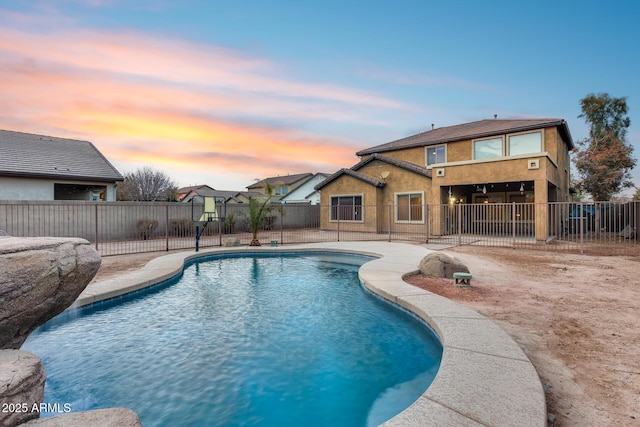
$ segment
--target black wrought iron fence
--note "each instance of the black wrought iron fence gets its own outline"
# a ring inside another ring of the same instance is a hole
[[[260,225],[258,237],[262,245],[342,241],[405,241],[439,247],[461,245],[500,246],[610,255],[640,255],[638,232],[640,228],[640,201],[621,203],[500,203],[397,206],[393,205],[350,205],[346,206],[280,205],[266,216]],[[49,201],[0,201],[0,229],[13,236],[22,237],[56,236],[61,237],[79,237],[90,241],[103,256],[142,252],[194,249],[196,225],[202,231],[199,247],[248,245],[252,238],[248,205],[237,204],[217,205],[218,215],[211,223],[194,222],[190,204],[173,203]]]

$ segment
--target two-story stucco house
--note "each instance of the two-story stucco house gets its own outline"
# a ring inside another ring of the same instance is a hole
[[[535,203],[535,213],[531,220],[536,239],[548,239],[547,202],[570,201],[569,183],[570,167],[569,152],[575,147],[566,120],[551,118],[547,119],[491,119],[439,128],[359,151],[360,162],[348,169],[341,169],[316,186],[321,192],[321,205],[332,207],[323,211],[321,228],[334,229],[339,221],[343,228],[351,222],[361,230],[379,232],[386,224],[419,223],[426,221],[425,205],[509,203]],[[436,219],[435,232],[447,233],[444,222]]]

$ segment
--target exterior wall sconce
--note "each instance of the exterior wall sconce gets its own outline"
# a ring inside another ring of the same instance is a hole
[[[524,193],[524,186],[522,182],[519,190],[521,195]]]
[[[482,191],[484,195],[485,193],[486,195],[487,190],[486,189],[486,185],[483,185]]]

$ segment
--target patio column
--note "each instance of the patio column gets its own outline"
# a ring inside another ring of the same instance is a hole
[[[432,183],[431,196],[427,196],[428,204],[430,204],[428,211],[429,215],[427,219],[430,221],[429,228],[430,234],[433,236],[442,236],[445,228],[442,209],[442,197],[443,199],[442,191],[444,191],[441,186],[436,183]]]
[[[537,241],[546,241],[548,237],[548,187],[546,179],[536,179],[534,182],[535,210],[535,236]]]

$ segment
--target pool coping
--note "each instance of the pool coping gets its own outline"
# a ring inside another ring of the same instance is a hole
[[[359,278],[365,287],[376,294],[412,312],[422,319],[438,334],[443,346],[442,362],[433,383],[412,405],[382,425],[386,427],[407,427],[419,425],[492,426],[547,426],[547,416],[545,395],[536,370],[526,355],[513,339],[489,319],[470,309],[443,297],[406,283],[402,277],[416,272],[421,259],[432,251],[420,245],[404,243],[374,242],[327,242],[273,247],[228,247],[171,253],[152,260],[139,270],[113,278],[91,283],[73,304],[76,308],[138,290],[172,278],[181,272],[188,261],[214,254],[231,254],[259,252],[301,252],[326,251],[369,255],[377,258],[359,267]]]

